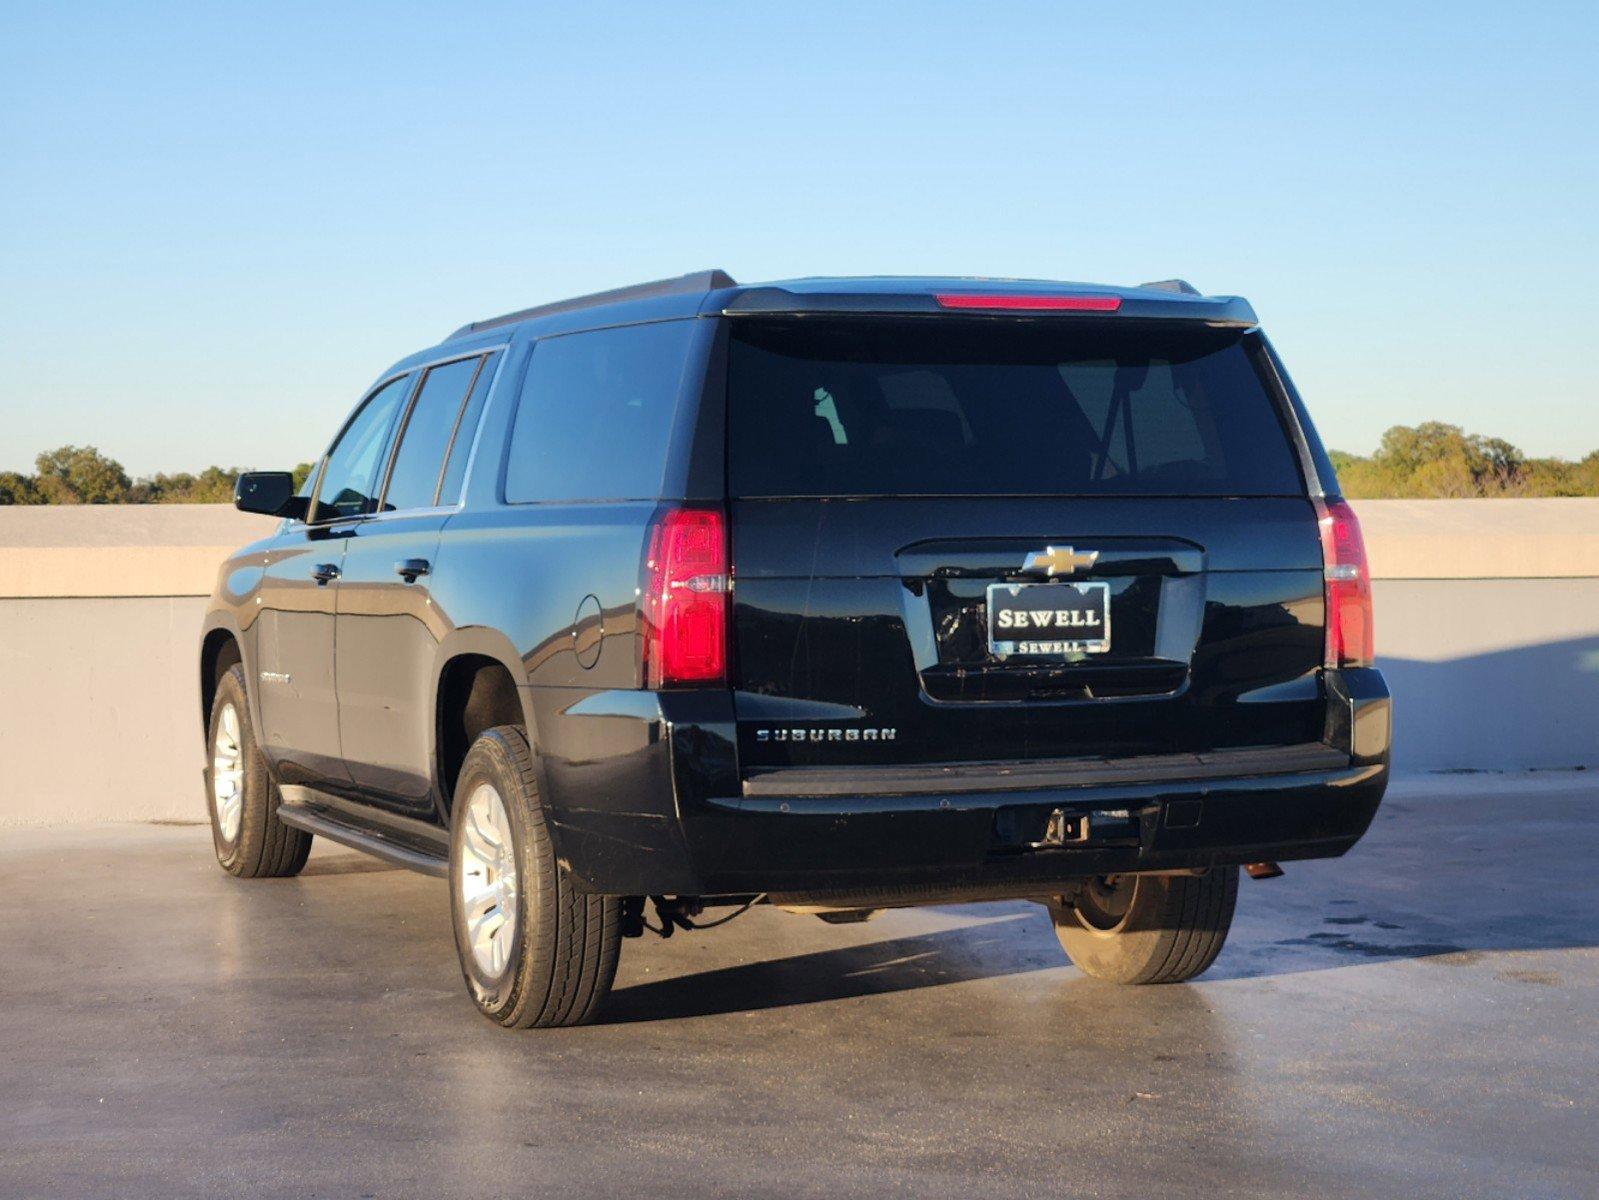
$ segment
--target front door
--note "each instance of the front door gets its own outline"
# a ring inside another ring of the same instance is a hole
[[[415,377],[403,375],[382,383],[357,409],[329,451],[318,474],[307,522],[290,522],[272,548],[259,595],[261,613],[257,623],[257,651],[264,751],[275,761],[283,783],[350,787],[339,730],[336,670],[336,599],[342,580],[346,546],[361,522],[374,511],[376,487],[396,423]]]
[[[292,524],[271,547],[259,592],[260,612],[256,622],[257,684],[263,730],[261,746],[285,783],[310,785],[347,781],[341,758],[334,675],[335,591],[346,545],[345,531]]]

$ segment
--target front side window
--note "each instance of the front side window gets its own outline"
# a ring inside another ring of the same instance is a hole
[[[390,381],[371,395],[351,420],[327,457],[320,479],[312,521],[322,522],[363,515],[374,511],[380,469],[390,442],[390,434],[413,380],[410,374]]]
[[[692,318],[545,338],[536,345],[522,390],[509,447],[504,491],[507,502],[605,500],[658,498],[662,484],[667,450],[694,325]]]
[[[428,369],[404,423],[383,501],[384,511],[433,507],[445,456],[463,404],[483,361],[481,356],[447,363]]]
[[[1295,451],[1241,331],[1175,323],[939,320],[736,320],[729,350],[729,483],[734,496],[1039,495],[1267,496],[1304,494]]]

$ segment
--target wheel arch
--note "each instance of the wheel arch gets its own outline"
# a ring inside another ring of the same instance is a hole
[[[198,664],[199,678],[200,717],[202,729],[208,728],[216,691],[222,677],[233,664],[243,664],[245,660],[244,640],[239,630],[222,614],[218,613],[209,618],[203,630]],[[256,710],[256,699],[251,674],[247,668],[245,672],[246,696],[252,710],[252,718],[259,729],[259,714]]]
[[[483,730],[510,723],[522,729],[533,749],[534,766],[543,784],[538,752],[539,743],[533,711],[526,693],[526,671],[508,639],[494,631],[480,628],[461,630],[441,645],[434,680],[433,760],[436,790],[441,802],[441,816],[448,822],[455,784],[468,749]]]

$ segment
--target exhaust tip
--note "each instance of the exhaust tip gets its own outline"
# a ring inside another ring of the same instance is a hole
[[[1244,869],[1251,879],[1258,880],[1263,880],[1281,877],[1285,873],[1277,862],[1258,862],[1246,864]]]

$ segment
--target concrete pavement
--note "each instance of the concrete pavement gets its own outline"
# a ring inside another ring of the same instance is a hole
[[[1571,775],[1434,777],[1395,789],[1367,840],[1343,861],[1290,865],[1285,879],[1242,885],[1235,931],[1215,969],[1193,985],[1123,990],[1085,979],[1065,962],[1041,909],[1023,904],[909,910],[846,928],[761,909],[718,931],[625,943],[617,990],[602,1025],[570,1031],[505,1033],[471,1010],[454,964],[443,885],[321,843],[300,879],[241,883],[215,869],[204,826],[115,825],[0,833],[0,1197],[367,1196],[931,1197],[1128,1196],[1590,1197],[1599,1193],[1599,823],[1599,781]]]

